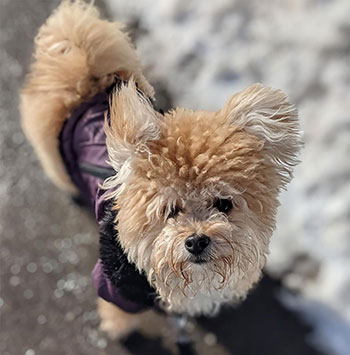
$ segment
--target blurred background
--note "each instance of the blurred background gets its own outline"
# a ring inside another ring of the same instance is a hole
[[[235,0],[196,1],[192,0],[97,0],[96,4],[104,17],[125,23],[133,39],[147,76],[156,89],[158,107],[164,110],[178,106],[215,110],[221,107],[230,95],[256,82],[282,89],[298,107],[305,144],[293,181],[282,195],[278,218],[278,227],[271,241],[271,253],[262,282],[241,306],[224,309],[217,318],[197,320],[190,326],[199,354],[275,355],[350,354],[350,249],[349,230],[350,212],[349,29],[349,3],[345,0],[263,0],[259,1]],[[119,342],[111,341],[98,330],[98,319],[95,309],[95,294],[90,274],[98,256],[98,233],[95,221],[88,212],[74,205],[48,181],[21,131],[18,107],[18,92],[31,59],[34,37],[39,27],[58,4],[60,0],[0,0],[0,207],[0,355],[69,354],[173,354],[174,350],[171,328],[164,317],[150,315],[144,329]]]

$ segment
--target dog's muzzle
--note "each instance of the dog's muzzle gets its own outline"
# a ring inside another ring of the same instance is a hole
[[[185,240],[185,247],[188,252],[194,256],[200,261],[201,259],[200,257],[210,244],[211,240],[208,236],[204,235],[199,235],[193,234]]]

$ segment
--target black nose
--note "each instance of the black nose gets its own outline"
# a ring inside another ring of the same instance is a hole
[[[211,241],[209,237],[205,235],[195,235],[195,234],[188,237],[185,241],[185,247],[187,251],[194,255],[198,256],[199,255],[207,248]]]

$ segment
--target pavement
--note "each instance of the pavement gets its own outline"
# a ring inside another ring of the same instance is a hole
[[[60,1],[54,0],[1,0],[0,5],[0,125],[0,277],[0,354],[5,355],[83,355],[175,354],[171,329],[166,319],[159,315],[150,316],[142,331],[132,334],[121,342],[112,341],[98,330],[99,320],[96,311],[96,294],[92,284],[91,272],[98,256],[98,231],[95,221],[89,212],[73,204],[68,196],[57,190],[44,174],[32,150],[21,131],[18,107],[18,93],[30,63],[34,37],[39,27]],[[224,310],[218,317],[210,319],[202,318],[193,323],[190,330],[199,354],[234,354],[303,355],[318,354],[304,341],[311,330],[280,304],[277,295],[281,288],[279,281],[266,276],[259,286],[242,306]],[[159,92],[163,93],[164,106],[170,106],[171,100],[161,83],[157,83]],[[102,1],[96,1],[104,14],[108,15]]]

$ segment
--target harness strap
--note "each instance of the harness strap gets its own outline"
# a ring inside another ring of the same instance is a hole
[[[116,174],[115,170],[113,168],[109,168],[97,166],[89,163],[83,162],[79,164],[79,168],[82,173],[85,173],[104,180]]]

